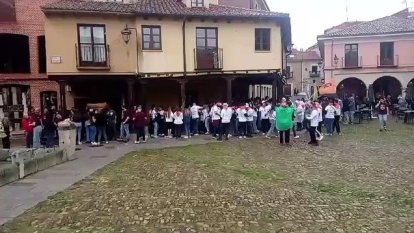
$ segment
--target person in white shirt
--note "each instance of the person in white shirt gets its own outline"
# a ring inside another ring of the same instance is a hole
[[[165,135],[166,130],[165,121],[165,111],[161,108],[159,108],[159,129],[160,135],[158,136],[164,137]]]
[[[258,115],[257,108],[254,106],[252,107],[254,111],[253,116],[253,132],[257,134],[258,133],[259,133],[257,124],[258,120]]]
[[[318,103],[314,102],[312,104],[312,110],[311,114],[306,116],[306,120],[307,118],[310,122],[310,126],[309,133],[311,141],[307,144],[318,146],[318,142],[316,139],[316,130],[319,124],[319,116],[317,104]]]
[[[215,103],[211,109],[211,113],[212,125],[211,123],[212,129],[212,137],[215,138],[216,138],[219,130],[219,126],[221,117],[220,113],[220,109],[219,107],[220,103]]]
[[[262,127],[264,127],[264,131],[265,133],[269,130],[270,124],[269,117],[269,113],[271,109],[272,108],[271,103],[267,102],[265,107],[264,108],[264,113],[263,111],[264,116],[264,120],[262,116]]]
[[[333,124],[334,122],[336,109],[333,104],[333,101],[330,101],[328,106],[326,106],[325,111],[326,111],[325,118],[325,122],[324,122],[328,137],[333,135]]]
[[[338,135],[342,134],[341,133],[340,121],[342,112],[341,107],[341,105],[338,99],[335,99],[334,102],[334,106],[336,110],[335,112],[334,127],[335,130]]]
[[[167,131],[167,138],[172,138],[172,130],[174,126],[174,122],[173,124],[174,119],[173,117],[174,113],[172,111],[171,107],[169,107],[165,115],[165,119]]]
[[[246,103],[247,118],[246,116],[247,124],[246,122],[247,130],[247,137],[252,137],[253,130],[254,116],[254,109],[247,104]]]
[[[210,125],[211,119],[210,115],[209,108],[206,104],[203,108],[202,113],[204,117],[204,124],[206,131],[206,135],[210,134]]]
[[[239,138],[246,138],[247,134],[247,128],[246,124],[247,120],[247,112],[245,108],[245,106],[241,106],[239,112],[238,110],[237,116],[239,123],[239,134],[240,132]]]
[[[176,109],[178,110],[173,114],[174,123],[175,127],[175,135],[176,139],[180,139],[181,137],[183,121],[183,114],[180,109]]]
[[[270,124],[271,124],[269,129],[266,135],[266,138],[271,139],[272,134],[273,134],[277,137],[279,137],[279,132],[277,132],[277,130],[275,134],[276,121],[276,112],[274,109],[270,109],[272,110],[268,114],[272,116],[272,120],[270,120]]]
[[[317,133],[321,135],[322,135],[322,131],[323,117],[323,112],[321,104],[317,102],[318,119],[319,123],[317,129]]]
[[[231,108],[229,108],[227,103],[224,103],[223,105],[223,109],[222,109],[220,114],[221,118],[220,133],[218,140],[221,141],[224,133],[225,139],[226,140],[228,140],[229,131],[230,127],[231,120],[233,112]]]
[[[191,130],[194,136],[198,136],[198,129],[200,116],[199,115],[199,111],[203,108],[194,103],[193,102],[193,106],[190,108],[191,114]]]
[[[295,118],[296,128],[299,132],[300,131],[303,129],[304,113],[303,103],[299,102],[301,101],[296,101],[295,104]]]
[[[267,132],[266,129],[266,120],[268,120],[268,117],[266,117],[266,113],[265,108],[266,106],[264,101],[260,107],[259,106],[260,120],[260,124],[259,128],[261,129],[263,134],[265,134]]]
[[[156,108],[154,106],[150,111],[150,113],[148,114],[150,114],[153,126],[153,134],[152,134],[154,138],[158,138],[159,125],[158,122],[158,112]]]

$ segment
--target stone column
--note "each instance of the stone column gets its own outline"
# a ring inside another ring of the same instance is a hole
[[[230,106],[232,103],[232,81],[236,78],[226,78],[226,101]]]
[[[60,80],[59,82],[58,80],[59,88],[59,97],[61,109],[62,113],[65,118],[66,114],[66,82],[62,80]]]
[[[276,78],[276,76],[271,76],[273,77],[272,84],[272,104],[275,105],[277,103],[278,99],[279,96],[277,95],[279,94],[278,91],[278,82]]]
[[[185,104],[186,98],[186,83],[189,81],[184,79],[180,79],[178,80],[177,80],[180,85],[180,100],[179,100],[181,108],[184,108],[186,103]]]
[[[144,111],[148,111],[149,109],[147,107],[147,88],[148,80],[142,79],[141,79],[139,83],[140,83],[140,94],[141,98],[140,99],[141,103],[138,104],[142,105],[142,107]]]
[[[127,93],[128,106],[131,110],[132,109],[135,103],[134,98],[134,87],[135,81],[132,79],[128,79],[127,82],[127,90],[128,88]]]

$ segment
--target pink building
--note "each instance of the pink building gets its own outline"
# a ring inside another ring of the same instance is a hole
[[[414,13],[404,10],[393,15],[367,22],[348,22],[326,30],[324,35],[318,36],[319,49],[324,60],[324,75],[326,82],[330,82],[333,84],[330,90],[324,90],[324,92],[336,92],[338,96],[342,97],[346,95],[355,95],[361,97],[367,96],[367,91],[371,84],[375,94],[391,95],[394,100],[407,87],[408,83],[414,81]]]

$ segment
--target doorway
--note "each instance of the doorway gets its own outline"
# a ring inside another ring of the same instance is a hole
[[[196,28],[196,60],[197,64],[196,69],[208,70],[216,68],[218,53],[218,43],[217,36],[218,38],[217,32],[218,34],[217,28]]]

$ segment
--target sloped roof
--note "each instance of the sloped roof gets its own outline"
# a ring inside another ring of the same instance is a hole
[[[322,60],[322,59],[319,54],[315,51],[294,51],[288,58],[288,62],[294,62],[310,60]]]
[[[337,25],[325,30],[324,33],[325,34],[329,34],[337,32],[349,27],[351,27],[361,23],[364,23],[364,21],[353,21],[349,22],[344,22],[338,25]]]
[[[241,17],[264,18],[280,18],[289,17],[288,14],[273,12],[241,8],[228,6],[214,5],[210,5],[209,8],[196,7],[192,8],[186,7],[185,3],[175,0],[138,0],[137,3],[129,4],[113,2],[82,1],[76,0],[62,0],[57,2],[44,5],[41,9],[45,12],[55,12],[100,13],[132,14],[141,15],[149,15],[194,16],[228,17]]]
[[[392,15],[366,22],[361,22],[353,24],[344,24],[344,28],[330,29],[326,30],[325,34],[318,37],[333,37],[348,36],[371,35],[386,34],[403,33],[414,32],[414,19],[413,14],[408,11],[409,10],[405,10]]]

